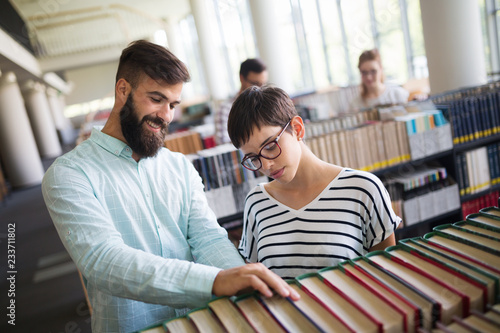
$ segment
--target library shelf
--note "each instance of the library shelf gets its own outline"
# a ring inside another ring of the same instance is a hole
[[[491,186],[488,188],[479,192],[462,196],[461,195],[460,200],[462,203],[465,202],[479,198],[492,192],[500,190],[500,184],[496,184],[496,185]]]
[[[400,172],[407,172],[412,170],[414,166],[418,166],[423,164],[427,162],[431,162],[442,158],[451,156],[453,153],[453,149],[443,151],[435,154],[424,157],[420,159],[412,160],[401,163],[381,169],[369,171],[378,177],[389,173]]]
[[[494,134],[496,135],[491,135],[487,137],[482,138],[468,142],[460,144],[454,145],[454,146],[453,150],[457,153],[463,152],[484,146],[488,145],[488,144],[500,141],[500,134]]]
[[[401,239],[411,237],[413,237],[417,234],[424,234],[421,232],[430,232],[434,226],[445,223],[448,219],[452,220],[461,219],[462,212],[462,208],[458,208],[451,211],[446,212],[440,215],[424,220],[418,222],[409,226],[404,226],[395,230],[396,239]]]

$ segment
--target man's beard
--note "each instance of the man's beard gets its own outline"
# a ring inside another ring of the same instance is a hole
[[[161,118],[149,115],[143,117],[142,120],[139,120],[133,100],[133,94],[130,93],[125,104],[120,111],[120,119],[122,132],[130,148],[137,154],[142,157],[154,157],[164,145],[164,141],[168,131],[168,124]],[[161,126],[161,130],[157,133],[150,131],[144,128],[144,122],[148,120]]]

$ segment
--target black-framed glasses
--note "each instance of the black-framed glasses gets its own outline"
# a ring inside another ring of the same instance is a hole
[[[286,125],[283,128],[276,138],[272,141],[263,146],[259,153],[260,154],[247,156],[242,160],[241,164],[247,169],[253,171],[257,171],[262,167],[262,163],[260,157],[270,160],[275,159],[280,156],[281,152],[281,148],[278,143],[278,141],[292,120],[290,119]]]

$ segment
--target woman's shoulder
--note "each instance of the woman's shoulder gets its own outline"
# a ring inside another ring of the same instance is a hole
[[[366,171],[348,168],[344,168],[339,175],[339,179],[342,180],[347,180],[359,182],[368,184],[372,184],[378,186],[382,184],[381,180],[375,174]]]
[[[264,185],[266,183],[260,183],[255,186],[247,193],[246,197],[246,201],[255,201],[260,199],[265,196],[265,192]]]
[[[401,86],[393,84],[387,84],[386,87],[385,93],[391,97],[394,98],[402,99],[406,101],[409,95],[409,92]]]

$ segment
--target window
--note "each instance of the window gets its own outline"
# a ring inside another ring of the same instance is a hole
[[[344,25],[346,33],[348,54],[351,74],[350,81],[351,84],[360,82],[359,72],[357,68],[359,56],[364,50],[371,49],[375,47],[369,10],[368,2],[367,0],[359,1],[345,1],[341,1],[341,7]]]
[[[202,63],[200,57],[198,39],[193,16],[189,15],[184,19],[179,22],[179,29],[184,50],[183,58],[179,55],[180,59],[184,61],[189,69],[191,80],[190,82],[186,83],[183,89],[183,98],[188,100],[200,96],[208,95],[208,92],[203,72]]]
[[[249,58],[253,58],[257,57],[257,51],[255,45],[251,19],[247,2],[244,0],[220,0],[214,2],[215,12],[217,16],[219,31],[225,46],[224,55],[227,66],[225,66],[228,71],[229,82],[230,88],[233,94],[237,92],[240,88],[239,73],[241,62]]]
[[[405,41],[402,28],[399,0],[378,0],[373,1],[374,5],[375,18],[378,43],[384,69],[386,81],[390,82],[403,83],[408,80],[408,73],[406,57]]]

